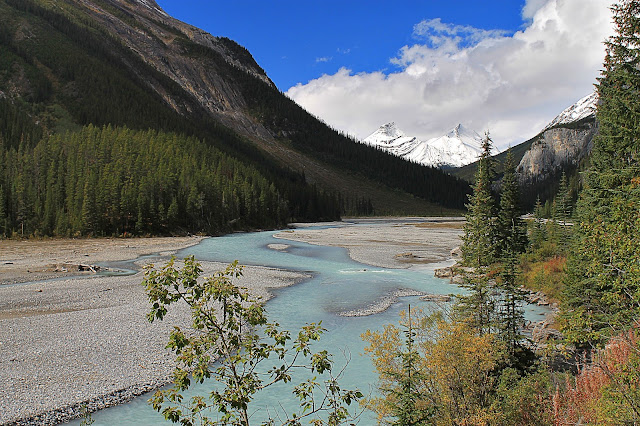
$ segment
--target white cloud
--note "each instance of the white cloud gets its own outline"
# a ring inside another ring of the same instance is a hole
[[[525,5],[522,12],[522,17],[527,20],[531,20],[535,15],[535,13],[547,3],[547,0],[528,0]]]
[[[317,57],[316,59],[316,63],[327,62],[329,62],[334,58],[330,57]]]
[[[436,48],[446,45],[450,46],[464,44],[475,44],[483,40],[507,35],[505,30],[488,30],[478,29],[471,26],[447,24],[442,22],[440,17],[428,20],[422,21],[414,26],[413,34],[415,38],[425,38],[429,47]]]
[[[528,0],[522,12],[524,18],[530,20],[526,28],[510,36],[499,30],[489,31],[466,26],[444,23],[438,18],[421,22],[414,26],[414,36],[420,43],[399,48],[398,56],[389,60],[401,70],[387,74],[383,72],[362,73],[344,68],[332,75],[324,75],[306,84],[299,84],[289,89],[287,94],[298,103],[333,126],[360,138],[365,137],[386,122],[395,121],[406,133],[424,138],[438,136],[460,122],[481,133],[488,128],[496,144],[501,148],[519,143],[534,135],[562,110],[593,90],[604,56],[603,42],[612,32],[610,10],[611,0]]]

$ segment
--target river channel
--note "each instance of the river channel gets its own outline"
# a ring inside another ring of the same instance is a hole
[[[367,330],[381,330],[385,324],[397,323],[400,311],[407,309],[408,305],[428,311],[441,308],[443,302],[435,303],[421,300],[420,296],[411,294],[423,293],[447,295],[459,293],[460,289],[445,280],[433,277],[433,270],[443,265],[425,265],[404,269],[392,269],[375,267],[353,261],[344,248],[320,246],[274,238],[275,231],[231,235],[205,239],[199,244],[181,251],[177,255],[178,259],[193,254],[198,260],[229,262],[238,259],[243,265],[258,265],[303,272],[311,277],[296,285],[274,290],[275,297],[268,301],[266,307],[271,321],[276,321],[285,329],[295,331],[307,323],[322,321],[322,326],[327,329],[316,349],[326,349],[333,354],[337,370],[347,364],[340,384],[345,388],[358,388],[366,394],[374,392],[377,376],[368,356],[364,355],[365,345],[360,336]],[[131,402],[93,413],[94,425],[145,425],[166,424],[161,416],[146,403],[150,395],[142,395]],[[252,405],[252,423],[258,424],[279,410],[293,411],[298,404],[291,394],[291,383],[268,390],[260,395]],[[193,386],[187,395],[207,395],[212,383],[206,383],[201,386]],[[360,425],[372,425],[376,422],[373,413],[364,412],[360,420]],[[537,319],[545,312],[540,308],[532,306],[527,308],[528,318]],[[375,314],[358,316],[346,316],[365,311],[376,310],[382,306],[389,308]],[[301,382],[304,376],[293,380]]]

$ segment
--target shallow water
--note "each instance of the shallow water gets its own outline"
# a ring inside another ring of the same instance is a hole
[[[341,248],[319,246],[273,238],[274,231],[231,235],[206,239],[199,244],[178,252],[178,259],[193,254],[198,260],[230,262],[238,258],[242,264],[267,266],[310,273],[313,277],[295,286],[274,290],[275,297],[266,304],[270,319],[276,321],[285,329],[295,331],[307,323],[322,321],[322,326],[328,330],[316,348],[326,348],[333,355],[338,369],[346,364],[345,356],[350,359],[340,384],[345,388],[358,388],[366,394],[373,390],[377,377],[369,357],[363,355],[365,345],[359,336],[367,330],[380,330],[384,324],[397,323],[400,310],[406,310],[408,305],[426,310],[439,309],[437,303],[421,301],[417,296],[398,297],[387,310],[378,314],[358,317],[343,317],[340,313],[367,308],[394,294],[398,289],[411,289],[434,294],[460,293],[459,288],[433,276],[434,265],[417,269],[387,269],[361,264],[350,259],[346,250]],[[151,425],[163,423],[162,415],[154,411],[147,403],[149,395],[143,395],[129,403],[94,413],[95,425]],[[290,412],[298,405],[290,394],[292,387],[290,383],[261,394],[251,406],[255,411],[253,419],[256,425],[266,418],[268,410],[281,406]],[[211,383],[190,388],[189,395],[206,395]],[[366,411],[359,422],[363,425],[375,425],[375,415]],[[286,250],[276,250],[266,247],[270,244],[285,244],[289,246]],[[527,315],[533,319],[545,309],[536,308]],[[305,378],[299,377],[292,382],[298,383]]]

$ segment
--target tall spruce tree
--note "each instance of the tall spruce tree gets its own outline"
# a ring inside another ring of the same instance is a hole
[[[496,321],[496,327],[499,338],[504,343],[509,355],[509,359],[514,363],[518,362],[517,357],[517,350],[522,347],[523,337],[521,330],[525,327],[524,308],[525,295],[518,285],[517,278],[520,272],[519,267],[519,260],[517,255],[510,246],[502,254],[503,269],[501,275],[500,288],[500,295],[497,308]]]
[[[496,319],[496,305],[498,293],[490,283],[487,273],[487,267],[496,261],[496,233],[495,200],[491,187],[494,176],[494,169],[493,160],[491,156],[492,141],[487,131],[483,140],[483,151],[479,160],[472,193],[469,197],[468,211],[464,228],[462,251],[463,265],[473,268],[473,272],[465,273],[461,286],[468,290],[465,294],[457,296],[456,312],[459,317],[468,321],[472,328],[480,335],[488,334],[495,331]]]
[[[466,206],[468,210],[464,227],[463,243],[461,248],[464,265],[472,267],[480,267],[487,266],[494,262],[496,258],[495,244],[496,240],[495,211],[495,200],[491,188],[494,176],[494,161],[491,156],[492,141],[487,131],[482,144],[483,151],[479,160],[472,193],[469,197],[469,202]]]
[[[425,387],[427,377],[426,372],[420,370],[420,354],[415,347],[415,340],[416,334],[412,327],[411,308],[409,304],[408,313],[408,321],[405,327],[405,345],[395,355],[400,361],[401,367],[400,371],[387,370],[382,373],[388,376],[394,386],[381,388],[382,393],[389,396],[396,402],[391,408],[391,415],[395,418],[388,425],[399,426],[429,425],[434,423],[437,407],[425,404],[424,401],[429,399],[428,391]]]
[[[531,235],[530,239],[531,245],[531,249],[535,251],[540,248],[543,242],[546,238],[546,227],[544,223],[543,212],[543,207],[539,196],[538,194],[534,208],[534,217],[531,230]]]
[[[8,221],[6,209],[5,204],[6,202],[4,194],[4,190],[2,185],[0,185],[0,238],[6,236],[6,225]]]
[[[521,209],[519,203],[520,196],[513,155],[512,150],[509,148],[504,165],[504,172],[502,183],[499,210],[497,220],[497,248],[500,259],[524,252],[527,244],[527,240],[526,227],[524,222],[521,218]]]
[[[640,0],[623,0],[612,7],[615,33],[606,43],[606,53],[603,72],[597,86],[600,101],[596,116],[599,122],[599,134],[595,140],[590,167],[584,176],[584,187],[577,206],[578,224],[569,257],[563,320],[565,333],[569,339],[579,344],[602,344],[611,333],[629,326],[640,317],[640,271],[638,249],[640,245],[640,153]]]
[[[569,246],[569,241],[571,237],[571,227],[569,222],[572,212],[572,200],[568,180],[565,172],[563,171],[559,187],[554,202],[553,207],[552,220],[553,236],[559,247],[562,252],[566,252]]]

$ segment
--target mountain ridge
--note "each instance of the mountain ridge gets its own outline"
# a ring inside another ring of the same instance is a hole
[[[33,146],[43,136],[79,130],[85,125],[126,127],[135,130],[153,129],[193,136],[254,167],[274,183],[281,196],[289,200],[292,218],[304,219],[304,212],[324,197],[323,192],[339,202],[343,214],[448,214],[463,208],[468,184],[426,167],[418,167],[359,144],[313,117],[279,91],[245,48],[224,37],[215,37],[197,28],[171,18],[152,1],[114,0],[68,0],[62,1],[0,0],[0,49],[13,65],[0,72],[0,101],[7,106],[0,116],[0,137],[5,136],[6,149],[17,149],[21,142],[20,132],[11,116],[17,114],[33,136],[26,137],[27,146]],[[12,177],[6,177],[4,200],[11,198]]]
[[[460,167],[476,160],[481,153],[482,137],[477,133],[459,124],[442,136],[420,141],[417,137],[406,136],[403,131],[399,129],[395,122],[390,122],[382,126],[360,142],[388,152],[409,161],[433,167]]]
[[[527,207],[531,207],[539,194],[543,202],[553,197],[558,186],[560,177],[564,171],[569,175],[575,175],[582,162],[588,158],[598,126],[595,115],[598,100],[596,93],[591,93],[566,108],[555,117],[535,136],[511,148],[514,158],[517,163],[516,169],[521,188],[522,202]],[[473,180],[477,164],[473,163],[450,171],[454,175],[469,181]],[[502,171],[502,165],[506,156],[506,150],[494,157],[497,163],[496,171],[500,177]]]

